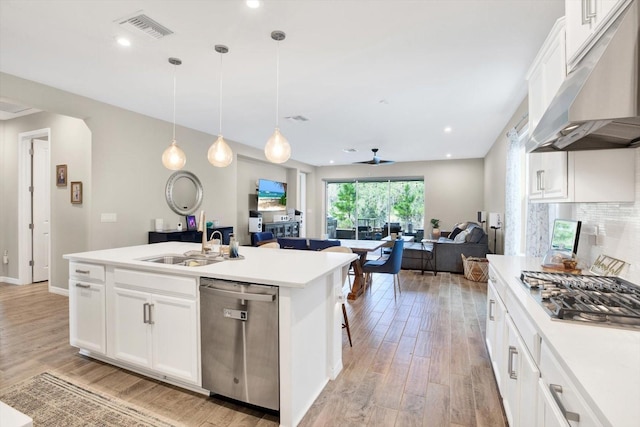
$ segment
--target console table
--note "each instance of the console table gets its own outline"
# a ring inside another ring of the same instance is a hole
[[[200,243],[202,240],[202,232],[194,231],[164,231],[160,232],[154,231],[150,231],[148,237],[148,244],[163,242],[176,241]],[[215,227],[213,228],[207,228],[207,237],[210,237],[214,231],[219,231],[222,235],[222,244],[229,245],[230,236],[233,232],[233,227]]]
[[[271,232],[275,238],[282,237],[300,237],[299,234],[300,223],[297,221],[286,221],[281,222],[263,223],[263,232]]]

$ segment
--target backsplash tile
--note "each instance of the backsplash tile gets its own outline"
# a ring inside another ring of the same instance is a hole
[[[640,286],[640,167],[640,149],[635,149],[636,168],[635,173],[635,203],[580,203],[572,204],[572,218],[582,221],[582,231],[577,256],[591,265],[600,254],[605,254],[623,260],[631,265],[620,275]],[[593,234],[597,226],[597,237]]]

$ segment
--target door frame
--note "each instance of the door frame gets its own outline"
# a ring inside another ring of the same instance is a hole
[[[49,144],[49,154],[51,151],[51,128],[45,128],[18,134],[18,284],[23,285],[32,283],[32,270],[28,263],[31,258],[31,231],[28,226],[30,221],[31,211],[31,195],[29,191],[30,179],[31,181],[30,172],[31,165],[29,152],[32,139],[40,139],[47,140]],[[52,239],[50,233],[50,246],[48,263],[51,267],[51,248]],[[51,290],[51,269],[50,267],[48,275],[48,286]]]

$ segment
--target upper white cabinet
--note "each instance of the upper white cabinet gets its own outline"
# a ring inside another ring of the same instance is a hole
[[[565,18],[563,17],[558,19],[537,55],[528,73],[527,77],[529,88],[529,129],[533,130],[544,113],[566,77]]]
[[[533,201],[566,201],[568,194],[568,152],[551,152],[549,153],[532,153],[528,155],[528,177],[529,199]]]
[[[528,182],[529,200],[536,202],[573,202],[578,203],[601,202],[635,202],[635,152],[629,149],[564,152],[534,153],[528,154]]]
[[[565,7],[566,29],[566,51],[567,63],[570,70],[574,67],[624,8],[632,0],[565,0]]]

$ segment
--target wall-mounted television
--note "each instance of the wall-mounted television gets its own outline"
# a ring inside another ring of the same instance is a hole
[[[551,249],[568,251],[572,251],[573,253],[577,253],[581,225],[581,221],[562,219],[555,219],[551,240]]]
[[[286,210],[286,195],[287,184],[281,182],[264,179],[259,179],[258,184],[258,211],[277,211]]]

